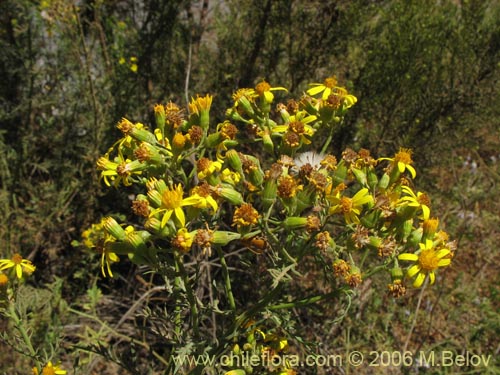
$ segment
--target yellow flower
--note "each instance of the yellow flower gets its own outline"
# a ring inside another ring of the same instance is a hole
[[[419,192],[418,191],[416,195],[411,188],[407,186],[402,186],[403,192],[407,194],[407,195],[399,199],[398,203],[402,204],[406,204],[407,206],[420,208],[422,211],[422,220],[428,220],[430,215],[430,200],[426,193]]]
[[[318,116],[310,115],[306,111],[301,111],[294,115],[290,116],[286,119],[285,124],[276,126],[272,128],[272,133],[283,133],[287,131],[291,131],[300,134],[305,134],[310,136],[314,134],[314,129],[308,124],[316,120]]]
[[[193,203],[193,207],[204,209],[210,207],[215,211],[219,208],[217,203],[211,194],[212,188],[208,183],[205,182],[193,188],[191,192],[191,198],[197,202]]]
[[[450,250],[446,248],[441,248],[437,249],[434,244],[433,241],[428,239],[423,243],[418,244],[420,248],[415,254],[407,253],[400,254],[398,257],[399,260],[416,262],[407,270],[407,276],[410,278],[416,277],[412,285],[418,289],[422,285],[428,275],[431,286],[435,281],[435,272],[438,268],[450,265],[451,259],[449,258]]]
[[[274,96],[271,91],[282,90],[287,91],[287,89],[283,87],[271,87],[269,83],[263,80],[264,81],[262,81],[256,85],[255,89],[251,93],[252,96],[257,97],[263,98],[266,103],[272,103]]]
[[[402,173],[406,170],[408,170],[413,178],[417,177],[416,176],[416,172],[412,165],[413,161],[411,157],[412,151],[409,149],[404,148],[400,148],[400,150],[395,154],[394,158],[381,158],[378,160],[388,160],[392,162],[393,166],[397,168],[400,173]]]
[[[211,161],[210,159],[206,158],[200,158],[197,162],[196,166],[198,172],[197,177],[201,180],[205,179],[210,176],[217,171],[218,172],[220,171],[222,167],[222,163],[218,161]]]
[[[205,112],[209,111],[212,103],[213,98],[214,97],[208,94],[207,95],[203,97],[197,96],[196,99],[194,97],[189,104],[189,111],[192,113],[197,114],[201,114],[201,112]]]
[[[12,268],[14,271],[18,279],[22,279],[23,273],[30,275],[35,271],[36,267],[29,260],[25,259],[19,254],[15,253],[11,259],[0,259],[0,271],[3,271]]]
[[[337,80],[335,76],[331,76],[326,78],[323,83],[313,83],[309,85],[314,87],[307,90],[307,94],[313,96],[317,94],[322,93],[322,100],[327,100],[332,93],[338,89],[343,90],[347,95],[347,91],[344,88],[337,86]]]
[[[186,228],[182,228],[177,231],[177,232],[176,236],[172,239],[172,246],[186,253],[189,251],[192,245],[193,241],[193,237],[188,231]]]
[[[236,209],[234,213],[233,220],[233,225],[238,227],[243,226],[249,226],[257,223],[257,220],[259,216],[258,211],[249,203],[245,203]]]
[[[59,365],[55,365],[55,366],[49,361],[46,366],[43,367],[42,371],[42,375],[63,375],[67,374],[67,371],[62,369]],[[34,375],[39,375],[38,369],[34,366],[32,370]]]
[[[161,227],[163,228],[171,217],[175,216],[183,228],[185,225],[185,215],[182,207],[195,204],[200,200],[196,197],[183,198],[183,189],[181,184],[178,184],[175,188],[171,189],[167,188],[161,194],[161,204],[159,208],[151,212],[150,217],[158,213],[164,213],[161,222]]]
[[[122,155],[119,153],[117,161],[110,161],[107,155],[99,158],[97,164],[98,169],[102,171],[101,176],[107,186],[111,186],[110,181],[114,183],[113,184],[116,188],[122,181],[125,187],[132,185],[132,176],[142,174],[143,169],[147,168],[147,164],[142,163],[138,160],[132,161],[128,159],[123,159]]]
[[[358,216],[361,212],[362,206],[370,202],[373,202],[373,198],[370,194],[367,188],[363,188],[356,193],[352,198],[340,195],[340,191],[336,192],[335,195],[330,195],[328,198],[333,205],[329,210],[330,214],[337,213],[343,213],[346,223],[349,224],[355,223],[357,224],[360,222]]]

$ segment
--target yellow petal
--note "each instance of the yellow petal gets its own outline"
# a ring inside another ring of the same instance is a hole
[[[418,259],[418,255],[409,253],[402,253],[404,254],[400,254],[398,257],[399,260],[413,261],[417,261]]]
[[[433,285],[435,281],[435,274],[432,270],[429,274],[430,281],[430,285]]]
[[[419,273],[416,278],[413,284],[414,287],[417,288],[421,287],[425,279],[425,275],[423,273]]]
[[[416,264],[409,268],[407,272],[408,277],[412,277],[416,274],[420,272],[421,269],[419,265]]]
[[[325,86],[321,84],[318,85],[318,86],[311,88],[306,91],[309,95],[313,96],[325,90]]]

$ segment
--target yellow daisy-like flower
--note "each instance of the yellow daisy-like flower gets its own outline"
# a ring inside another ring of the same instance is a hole
[[[211,195],[212,189],[209,184],[205,182],[193,188],[191,192],[191,197],[193,200],[197,199],[196,203],[193,204],[194,207],[199,208],[205,209],[210,207],[215,211],[217,211],[218,207],[216,200]]]
[[[203,112],[208,112],[210,109],[213,100],[213,96],[208,94],[203,97],[199,96],[195,97],[197,98],[192,98],[191,102],[189,104],[189,109],[190,113],[199,114]]]
[[[192,245],[193,241],[193,237],[188,231],[186,228],[182,228],[180,229],[179,229],[176,235],[172,240],[172,246],[173,246],[178,249],[185,253],[187,253],[190,249]]]
[[[407,186],[402,186],[402,191],[408,195],[403,197],[398,200],[398,204],[405,204],[412,207],[419,207],[422,211],[422,216],[421,216],[423,220],[428,220],[430,215],[430,200],[427,194],[418,191],[416,195],[411,188]]]
[[[323,92],[322,97],[323,100],[327,100],[328,98],[332,93],[334,89],[340,88],[337,84],[337,80],[335,76],[331,76],[327,78],[326,78],[323,83],[312,83],[309,85],[313,87],[311,88],[306,91],[309,95],[313,96]]]
[[[138,160],[131,161],[130,159],[123,159],[120,153],[118,157],[117,161],[112,161],[106,156],[100,157],[97,162],[98,169],[102,171],[101,176],[107,186],[111,186],[110,181],[114,183],[112,184],[116,187],[122,182],[126,186],[132,185],[132,177],[135,175],[140,175],[147,166],[147,164],[142,163]]]
[[[317,118],[315,115],[309,115],[306,111],[301,111],[296,114],[288,117],[286,123],[282,125],[278,125],[272,128],[272,134],[287,133],[292,133],[295,135],[297,135],[304,144],[310,144],[311,142],[306,136],[311,137],[315,132],[314,128],[309,125],[309,123],[314,122]],[[261,132],[256,133],[262,136]]]
[[[67,371],[62,369],[59,365],[55,365],[55,366],[49,361],[46,366],[43,367],[42,371],[42,375],[66,375]],[[35,367],[34,366],[32,370],[34,375],[39,375],[39,370]]]
[[[12,268],[14,271],[18,279],[22,279],[23,273],[30,275],[35,271],[36,267],[29,260],[25,259],[19,254],[15,253],[11,259],[0,259],[0,271],[3,271]]]
[[[327,197],[332,204],[333,204],[329,211],[330,214],[337,213],[343,213],[346,223],[349,224],[356,223],[356,224],[360,223],[358,216],[360,215],[363,205],[368,203],[373,202],[373,198],[370,194],[367,188],[363,188],[356,193],[352,198],[340,195],[340,191],[336,192],[335,195],[331,195]]]
[[[420,249],[415,254],[407,253],[400,254],[398,257],[399,260],[416,262],[407,270],[407,276],[410,278],[416,277],[413,283],[413,287],[420,288],[428,275],[431,286],[435,281],[435,272],[438,268],[450,265],[451,259],[449,258],[450,250],[446,248],[436,248],[432,240],[426,240],[425,243],[420,243],[419,245]]]
[[[183,198],[183,189],[181,184],[178,184],[176,188],[170,189],[168,188],[163,191],[161,195],[161,206],[157,209],[151,212],[150,217],[155,215],[159,213],[164,213],[161,222],[162,229],[173,215],[178,220],[181,225],[181,227],[185,227],[185,215],[182,207],[196,204],[200,200],[196,197]]]
[[[412,151],[409,149],[404,148],[400,148],[400,150],[395,154],[394,158],[381,158],[377,160],[388,160],[392,162],[393,166],[397,168],[401,174],[406,170],[408,170],[413,178],[417,177],[416,176],[416,171],[412,165],[413,161],[411,157]]]
[[[214,173],[217,172],[221,171],[222,167],[222,163],[219,161],[211,161],[210,159],[206,158],[201,158],[197,161],[196,165],[198,173],[197,175],[200,180],[206,179],[208,177]]]
[[[274,96],[272,92],[273,91],[281,90],[286,91],[287,91],[287,89],[283,87],[271,87],[269,83],[263,80],[264,81],[262,81],[256,85],[255,89],[251,92],[251,95],[255,97],[259,97],[264,99],[266,103],[272,103]]]
[[[257,210],[249,203],[245,203],[236,209],[233,216],[233,226],[237,226],[238,228],[242,226],[249,226],[257,223],[258,217],[259,219],[259,214]]]

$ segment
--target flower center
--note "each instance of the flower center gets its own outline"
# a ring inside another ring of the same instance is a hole
[[[401,148],[397,154],[396,152],[395,158],[394,158],[396,162],[401,162],[408,165],[412,163],[411,152],[411,150],[407,149]]]
[[[347,197],[342,197],[340,203],[341,209],[343,213],[347,213],[351,212],[352,208],[352,199]]]
[[[54,368],[52,367],[47,367],[47,366],[43,368],[42,375],[54,375],[56,374]]]
[[[16,265],[21,264],[21,263],[23,259],[21,255],[17,253],[15,253],[12,257],[11,259]]]
[[[333,75],[332,77],[326,78],[324,82],[324,86],[331,89],[332,88],[336,86],[337,82],[336,78]]]
[[[432,271],[438,268],[439,259],[436,255],[436,253],[433,249],[429,249],[427,250],[423,250],[420,255],[418,261],[421,268],[426,271]]]
[[[168,189],[163,192],[162,197],[162,203],[165,208],[170,209],[175,209],[181,207],[182,197],[182,189],[181,191],[177,190],[170,190]]]
[[[261,95],[265,92],[270,91],[271,87],[266,81],[263,81],[256,85],[255,90],[257,93],[257,94]]]
[[[291,130],[297,134],[303,134],[305,131],[305,127],[303,123],[299,121],[294,121],[289,124],[290,131]]]

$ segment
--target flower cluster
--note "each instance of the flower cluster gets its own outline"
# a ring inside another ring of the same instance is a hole
[[[253,88],[242,88],[233,94],[233,104],[225,113],[227,119],[215,125],[211,124],[210,113],[213,97],[209,95],[194,97],[185,110],[173,103],[157,104],[154,109],[156,123],[151,127],[124,118],[117,124],[123,136],[96,163],[105,184],[116,188],[134,185],[136,194],[130,210],[137,216],[134,225],[120,224],[112,217],[106,217],[83,233],[83,245],[100,255],[102,274],[112,276],[112,265],[120,260],[119,255],[126,255],[135,263],[147,265],[157,272],[167,265],[176,270],[177,283],[185,270],[183,264],[187,261],[202,262],[216,254],[223,269],[227,298],[234,317],[237,309],[232,293],[231,279],[224,255],[226,250],[243,246],[256,256],[266,251],[276,268],[268,272],[275,277],[274,286],[288,281],[287,271],[296,269],[305,258],[316,259],[328,273],[331,288],[355,288],[374,272],[385,271],[390,279],[388,290],[395,298],[404,295],[408,280],[416,287],[435,282],[437,269],[450,265],[455,247],[432,215],[429,195],[415,189],[413,181],[416,176],[411,150],[402,148],[391,157],[374,158],[366,149],[338,151],[330,143],[349,109],[358,101],[332,76],[314,85],[299,99],[276,103],[274,92],[287,90],[262,81]],[[191,319],[197,319],[199,303],[193,295],[187,299],[191,307]]]

